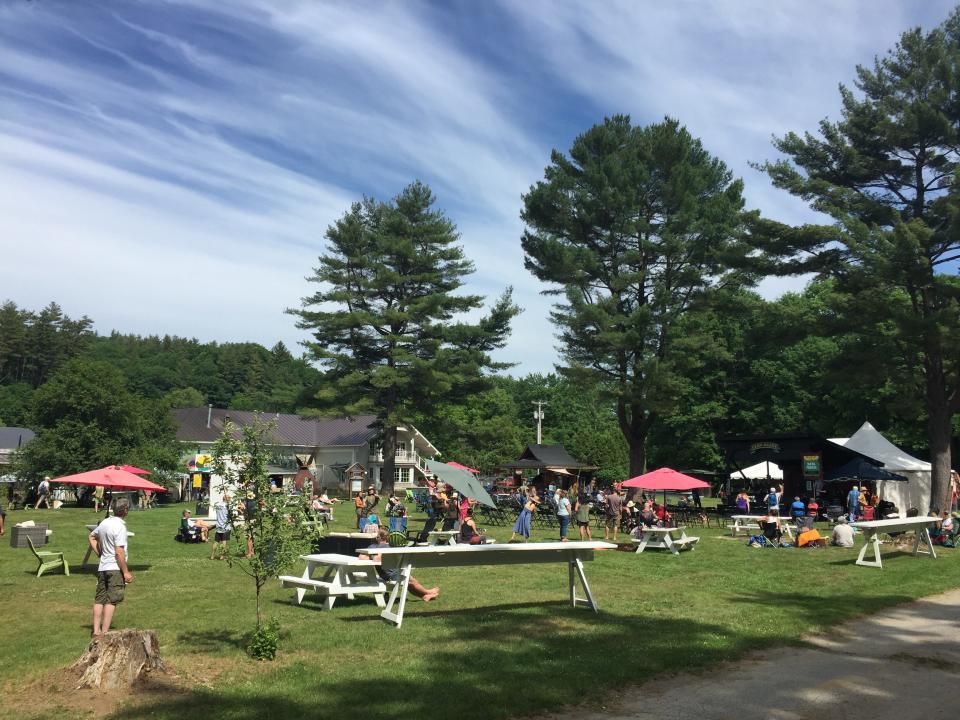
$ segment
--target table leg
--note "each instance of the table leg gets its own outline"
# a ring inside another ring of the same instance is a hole
[[[674,556],[679,556],[679,546],[674,543],[670,533],[668,532],[663,534],[663,539],[664,547],[670,551]]]
[[[916,556],[920,553],[929,554],[934,559],[936,559],[935,551],[930,538],[928,528],[924,528],[916,530],[916,540],[913,555]],[[926,545],[927,549],[922,551],[920,548],[921,542]]]
[[[642,532],[636,553],[638,554],[643,552],[646,548],[650,539],[651,533],[647,532]]]
[[[92,547],[88,544],[86,553],[83,559],[82,565],[85,566],[88,564],[88,561],[93,551]]]
[[[873,567],[882,568],[882,564],[880,552],[880,544],[879,535],[875,533],[870,533],[869,535],[865,535],[864,544],[859,554],[856,564],[868,567]],[[872,545],[874,556],[874,561],[864,560],[865,554]]]
[[[570,592],[573,602],[573,606],[580,604],[589,604],[595,612],[598,612],[598,606],[590,590],[585,574],[582,561],[579,556],[575,556],[568,562],[571,570],[570,577]],[[575,581],[578,577],[586,595],[586,598],[577,598]],[[574,576],[574,571],[576,574],[576,579]]]
[[[734,519],[734,523],[731,529],[733,537],[737,537],[738,533],[741,528],[739,519]]]
[[[410,578],[412,574],[412,565],[406,562],[404,556],[399,556],[398,561],[400,569],[400,577],[395,585],[386,608],[381,613],[381,617],[395,624],[397,628],[401,627]],[[399,600],[399,605],[396,613],[393,610]]]

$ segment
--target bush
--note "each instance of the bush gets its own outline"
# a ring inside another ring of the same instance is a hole
[[[272,617],[255,630],[252,640],[248,648],[248,652],[254,659],[263,660],[271,660],[275,659],[280,639],[279,628],[279,621],[276,617]]]

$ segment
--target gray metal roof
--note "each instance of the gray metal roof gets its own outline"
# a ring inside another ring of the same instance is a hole
[[[303,447],[358,446],[367,443],[377,435],[377,431],[370,427],[375,420],[373,415],[359,416],[352,418],[325,419],[305,418],[291,414],[259,414],[263,422],[274,422],[273,439],[276,444]],[[227,419],[237,425],[246,426],[252,423],[257,414],[250,411],[230,410],[215,408],[210,413],[210,423],[208,428],[208,407],[173,409],[174,422],[177,426],[177,439],[186,442],[214,442],[222,433]]]
[[[35,434],[31,429],[16,427],[0,427],[0,450],[14,450],[34,439]]]

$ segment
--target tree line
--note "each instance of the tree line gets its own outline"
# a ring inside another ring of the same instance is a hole
[[[849,434],[868,416],[894,439],[933,461],[933,504],[943,506],[948,490],[950,443],[960,402],[960,212],[960,143],[960,12],[930,32],[913,29],[870,67],[858,67],[854,88],[841,87],[841,117],[823,121],[816,132],[790,133],[773,141],[782,159],[757,163],[777,187],[808,202],[826,221],[792,227],[745,208],[742,182],[675,118],[640,127],[623,115],[611,116],[576,138],[567,153],[555,150],[543,175],[522,198],[524,266],[558,298],[552,315],[562,359],[555,374],[514,379],[504,374],[509,366],[494,359],[518,311],[508,287],[483,313],[485,298],[462,292],[473,265],[465,255],[455,223],[438,209],[430,187],[415,181],[389,201],[364,198],[329,227],[313,280],[320,289],[289,311],[308,334],[305,356],[293,359],[287,348],[115,335],[96,337],[87,318],[72,322],[53,305],[34,315],[8,303],[0,314],[0,414],[40,417],[25,398],[64,371],[72,354],[116,370],[129,393],[157,401],[320,414],[374,414],[382,432],[389,480],[395,425],[413,421],[449,457],[487,469],[515,457],[532,435],[532,400],[547,400],[546,440],[562,442],[582,460],[598,465],[617,479],[659,464],[721,470],[718,438],[728,434],[806,430],[826,435]],[[766,302],[751,289],[763,277],[813,273],[814,279],[804,291]]]

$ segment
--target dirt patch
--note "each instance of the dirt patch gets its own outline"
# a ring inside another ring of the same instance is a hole
[[[5,706],[24,710],[23,718],[99,718],[111,715],[123,704],[131,701],[140,702],[157,701],[161,696],[168,699],[189,693],[191,688],[172,672],[168,675],[149,677],[129,688],[107,691],[100,691],[89,689],[76,689],[81,672],[67,668],[49,673],[34,681],[10,691],[5,696]]]

